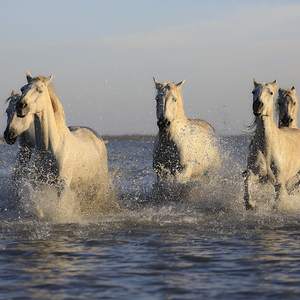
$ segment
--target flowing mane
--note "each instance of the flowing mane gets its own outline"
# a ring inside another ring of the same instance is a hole
[[[58,98],[55,93],[57,91],[52,82],[51,81],[48,85],[48,91],[50,98],[54,114],[55,114],[56,119],[56,123],[59,129],[63,124],[65,124],[65,116],[64,111],[62,105],[58,99]],[[34,81],[38,81],[45,82],[47,78],[47,77],[42,76],[38,76],[31,79]]]
[[[257,127],[257,119],[255,116],[254,118],[250,125],[245,124],[243,125],[247,128],[243,131],[248,133],[250,133],[248,134],[254,135]]]

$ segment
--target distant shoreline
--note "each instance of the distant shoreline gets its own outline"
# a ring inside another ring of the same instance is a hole
[[[156,135],[145,135],[133,134],[129,134],[127,135],[106,135],[100,136],[104,139],[102,140],[114,141],[131,140],[155,140]]]
[[[133,134],[129,134],[127,135],[104,135],[102,136],[103,140],[112,141],[133,140],[152,140],[154,141],[156,137],[156,135],[145,135]],[[225,139],[248,139],[252,137],[248,135],[229,135],[227,136],[218,136]]]
[[[156,137],[156,135],[146,135],[132,134],[128,134],[126,135],[103,135],[102,138],[105,141],[154,141]],[[251,136],[247,135],[230,135],[228,136],[220,136],[221,138],[228,139],[251,139]],[[4,138],[0,138],[0,144],[6,144]]]

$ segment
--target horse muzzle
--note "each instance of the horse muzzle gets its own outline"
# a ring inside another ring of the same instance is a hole
[[[253,112],[253,114],[256,116],[260,116],[262,113],[263,106],[263,102],[261,102],[258,100],[257,100],[253,102],[253,108],[252,106]]]
[[[160,130],[165,130],[169,127],[170,123],[170,121],[166,119],[161,119],[157,121],[157,124]]]
[[[11,145],[15,143],[16,142],[17,136],[15,136],[14,132],[10,132],[10,131],[6,129],[4,133],[4,137],[7,144]]]
[[[290,125],[293,121],[293,119],[291,118],[284,118],[282,119],[281,120],[281,124],[285,127],[289,127]]]

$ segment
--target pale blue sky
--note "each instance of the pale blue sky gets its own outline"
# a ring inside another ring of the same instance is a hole
[[[33,76],[42,75],[47,76],[54,75],[53,82],[59,91],[59,97],[64,107],[68,125],[87,125],[104,135],[139,134],[153,134],[157,132],[155,112],[155,91],[152,76],[159,81],[171,80],[177,82],[185,79],[182,92],[187,117],[202,118],[211,123],[219,134],[240,134],[244,128],[244,123],[250,124],[252,120],[251,104],[252,98],[253,76],[260,82],[272,81],[277,78],[280,87],[296,87],[300,95],[300,1],[175,1],[137,1],[90,1],[40,1],[13,0],[0,2],[1,49],[0,64],[0,101],[4,102],[13,89],[17,92],[26,82],[25,76],[28,69]],[[3,133],[6,124],[5,105],[0,105],[0,124]]]

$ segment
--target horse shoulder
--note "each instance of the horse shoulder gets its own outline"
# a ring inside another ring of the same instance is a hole
[[[284,127],[282,127],[279,129],[279,133],[280,132],[283,134],[289,139],[299,140],[300,138],[300,129],[298,128]]]
[[[286,153],[285,158],[288,161],[292,162],[293,165],[300,169],[300,157],[299,153],[300,145],[300,129],[291,128],[285,127],[280,128],[281,146],[283,149],[284,153]]]
[[[210,126],[208,123],[202,120],[195,120],[192,122],[186,119],[187,120],[181,122],[176,130],[172,129],[173,130],[172,135],[176,144],[180,158],[180,163],[188,168],[196,169],[200,168],[201,170],[205,166],[210,164],[213,159],[217,156],[217,150],[214,146],[214,141],[213,136],[210,131],[208,134],[207,130],[203,130],[203,124],[205,124],[205,127]]]

